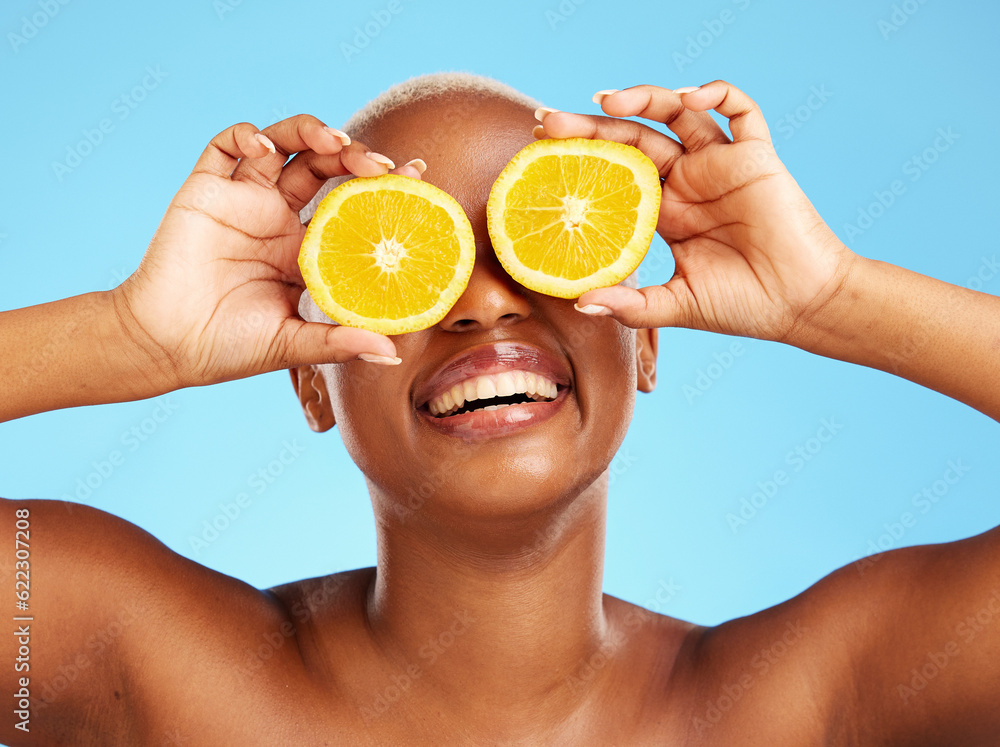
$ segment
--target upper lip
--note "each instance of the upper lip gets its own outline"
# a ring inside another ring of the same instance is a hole
[[[560,386],[567,386],[571,383],[568,367],[565,361],[539,347],[522,342],[500,341],[481,345],[465,350],[446,361],[428,378],[415,389],[414,401],[417,408],[425,406],[432,398],[441,394],[456,384],[472,377],[509,371],[520,370],[542,374]]]

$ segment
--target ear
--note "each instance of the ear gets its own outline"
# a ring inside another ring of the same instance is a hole
[[[318,367],[310,365],[289,369],[293,385],[301,405],[309,427],[317,433],[325,432],[335,426],[335,418],[331,405],[325,379],[321,371]]]
[[[658,347],[658,329],[653,328],[649,329],[636,329],[636,338],[637,380],[637,390],[647,393],[654,391],[656,381],[656,362]]]

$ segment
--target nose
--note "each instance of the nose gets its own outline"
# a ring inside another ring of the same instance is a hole
[[[526,295],[526,290],[510,277],[499,262],[490,246],[478,251],[473,271],[466,289],[452,308],[438,325],[446,331],[465,331],[488,330],[498,326],[513,324],[528,317],[531,312],[531,307]]]

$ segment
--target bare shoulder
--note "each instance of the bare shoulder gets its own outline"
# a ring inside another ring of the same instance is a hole
[[[1000,553],[995,530],[963,541],[895,550],[841,567],[795,597],[777,606],[703,630],[691,648],[684,679],[696,695],[690,721],[693,744],[712,744],[723,735],[729,738],[744,729],[758,735],[760,745],[784,740],[788,743],[885,744],[990,744],[1000,721],[992,704],[1000,670],[994,663],[1000,653],[1000,627],[984,624],[974,631],[968,619],[989,607],[992,595],[1000,599]]]
[[[12,537],[19,516],[27,526],[30,597],[26,604],[28,652],[24,676],[28,677],[33,721],[32,738],[57,738],[83,744],[99,738],[107,743],[128,742],[142,726],[136,714],[148,715],[170,690],[182,691],[194,672],[205,670],[206,650],[228,638],[230,647],[252,641],[252,631],[277,623],[284,611],[274,597],[178,555],[142,529],[118,517],[88,506],[47,500],[0,501],[0,522]],[[24,735],[7,726],[0,737],[14,745]]]
[[[363,606],[376,570],[374,567],[366,567],[292,582],[271,588],[268,592],[280,601],[293,621],[301,626],[314,619],[317,615],[346,614],[355,615]]]

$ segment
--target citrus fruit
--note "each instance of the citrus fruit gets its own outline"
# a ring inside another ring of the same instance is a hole
[[[575,138],[538,140],[519,151],[501,173],[492,188],[488,202],[488,230],[497,256],[512,279],[535,291],[563,298],[574,298],[591,289],[617,284],[635,270],[648,250],[656,227],[661,191],[658,171],[649,158],[636,148],[615,142]]]
[[[427,328],[439,322],[462,294],[471,274],[475,258],[475,241],[471,225],[461,206],[448,193],[417,179],[392,174],[376,177],[351,179],[331,191],[320,203],[308,227],[299,254],[299,266],[308,291],[319,308],[335,322],[384,334],[399,334]]]

